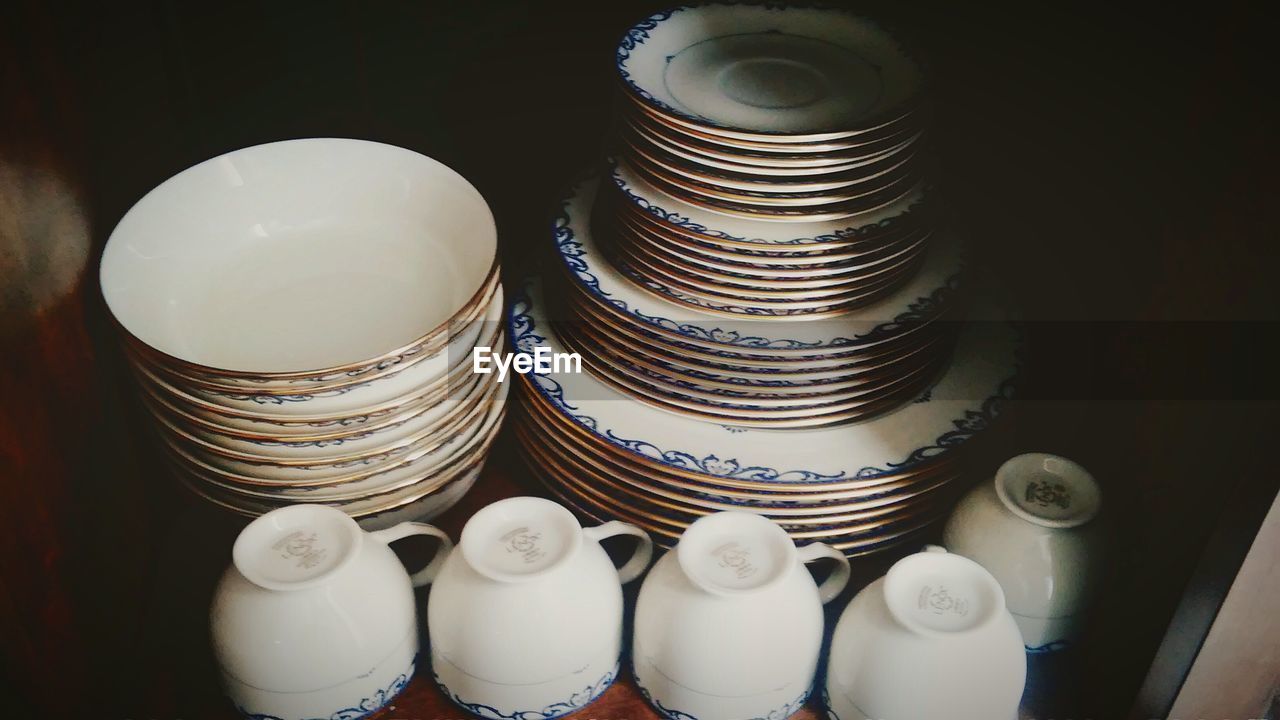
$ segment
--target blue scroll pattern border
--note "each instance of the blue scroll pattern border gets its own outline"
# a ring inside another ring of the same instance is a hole
[[[727,129],[736,129],[731,126],[684,110],[677,109],[658,99],[636,83],[627,67],[633,51],[649,39],[651,31],[677,13],[701,7],[696,5],[682,5],[653,14],[630,27],[621,39],[615,52],[615,65],[621,79],[629,91],[635,94],[645,102],[668,113],[712,126]],[[769,2],[749,2],[716,2],[709,5],[722,6],[742,6],[755,7],[770,11],[783,11],[791,9],[806,8],[839,13],[857,18],[861,21],[884,30],[884,25],[845,9],[818,2],[791,2],[787,3]],[[899,53],[921,67],[922,72],[927,69],[909,46],[899,43]]]
[[[605,675],[589,686],[573,694],[569,699],[549,705],[540,710],[519,710],[506,713],[488,705],[467,702],[459,697],[443,683],[439,675],[433,672],[436,683],[454,704],[485,720],[553,720],[581,709],[599,698],[615,681],[620,671],[620,662]]]
[[[567,269],[584,288],[617,310],[635,317],[647,324],[696,340],[724,345],[753,348],[794,350],[848,347],[872,343],[908,330],[910,325],[935,316],[958,291],[961,276],[965,270],[963,261],[960,269],[930,294],[912,301],[904,311],[888,322],[877,325],[866,332],[826,342],[768,338],[743,334],[717,327],[709,329],[659,316],[647,314],[606,292],[584,258],[587,254],[571,228],[568,207],[573,194],[562,200],[552,227],[553,237],[558,253]],[[575,190],[591,179],[575,183]]]
[[[379,690],[370,697],[364,698],[354,705],[350,707],[336,711],[328,716],[311,718],[307,720],[359,720],[370,716],[379,711],[404,690],[415,672],[418,657],[415,656],[408,669],[396,677],[388,687]],[[284,720],[284,718],[268,714],[258,714],[252,713],[241,707],[236,708],[249,720]]]
[[[823,473],[800,469],[781,470],[762,466],[744,466],[734,458],[722,458],[714,454],[700,455],[677,449],[664,449],[645,440],[620,437],[611,429],[601,430],[597,419],[583,413],[565,397],[564,388],[550,376],[534,373],[526,375],[553,406],[573,421],[624,450],[679,469],[725,478],[771,482],[815,483],[870,479],[899,472],[942,454],[962,444],[989,426],[1012,397],[1021,373],[1023,346],[1019,341],[1013,375],[1001,382],[996,394],[983,401],[980,409],[966,411],[964,417],[953,421],[953,429],[944,433],[930,444],[911,451],[902,460],[886,462],[883,466],[866,466],[854,472]],[[509,332],[515,346],[524,352],[531,352],[546,340],[538,333],[532,314],[527,280],[526,285],[513,301],[509,316]]]
[[[658,701],[636,678],[636,685],[645,701],[667,720],[698,720],[698,718],[688,713],[668,708]],[[811,693],[811,689],[806,689],[799,697],[778,708],[773,709],[764,715],[749,720],[784,720],[799,711],[808,699]]]

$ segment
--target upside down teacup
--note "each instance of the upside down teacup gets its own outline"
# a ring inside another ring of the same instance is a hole
[[[418,634],[413,587],[430,583],[451,544],[444,532],[422,523],[405,523],[367,534],[343,511],[319,505],[295,505],[262,515],[243,530],[232,547],[233,562],[220,580],[210,612],[212,642],[226,693],[244,715],[285,720],[307,720],[319,717],[361,717],[382,707],[404,688],[416,669]],[[410,535],[427,535],[440,541],[440,548],[428,566],[410,576],[387,544]]]
[[[1083,467],[1063,457],[1041,453],[1030,453],[1011,458],[1000,467],[993,481],[977,486],[958,505],[944,529],[944,543],[948,549],[978,562],[994,576],[1002,586],[1008,606],[1021,631],[1028,652],[1039,653],[1065,649],[1081,634],[1085,612],[1099,587],[1104,566],[1105,532],[1100,519],[1101,493],[1097,482]]]
[[[823,604],[838,596],[851,576],[846,556],[819,542],[798,548],[783,529],[765,517],[745,512],[721,512],[698,519],[683,533],[675,549],[663,556],[645,579],[637,602],[632,659],[636,679],[648,701],[667,717],[709,719],[784,718],[799,708],[809,695],[819,657],[823,631]],[[819,587],[804,565],[819,559],[835,560],[835,569]]]
[[[572,712],[596,699],[616,679],[621,651],[623,608],[621,585],[636,578],[647,566],[652,553],[651,539],[641,529],[617,521],[584,529],[567,509],[547,499],[517,496],[496,502],[478,511],[464,526],[458,547],[446,559],[428,600],[428,626],[433,670],[439,686],[458,706],[487,718],[552,718]],[[639,538],[638,548],[618,570],[598,541],[621,533]]]
[[[855,596],[838,621],[831,643],[824,696],[833,720],[920,720],[927,717],[951,720],[1012,720],[1016,718],[1026,676],[1026,660],[1018,628],[1005,606],[1002,590],[991,574],[971,560],[934,546],[896,562],[884,577],[874,581]]]

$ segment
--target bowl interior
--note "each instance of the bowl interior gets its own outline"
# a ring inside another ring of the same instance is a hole
[[[101,264],[101,282],[108,307],[127,331],[151,347],[191,363],[238,372],[302,372],[350,364],[377,357],[429,335],[465,304],[485,281],[496,255],[496,233],[492,215],[482,196],[458,174],[434,160],[408,150],[373,142],[339,139],[310,139],[273,143],[231,152],[190,168],[152,190],[125,215],[108,240]]]

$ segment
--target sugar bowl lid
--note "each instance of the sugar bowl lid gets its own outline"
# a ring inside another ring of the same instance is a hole
[[[1099,512],[1101,503],[1101,491],[1094,477],[1079,464],[1060,456],[1044,453],[1027,453],[1011,458],[998,469],[995,479],[995,487],[999,499],[1012,513],[1029,522],[1049,528],[1070,528],[1082,525],[1093,519]]]

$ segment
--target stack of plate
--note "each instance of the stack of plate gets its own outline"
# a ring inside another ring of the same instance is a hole
[[[969,323],[959,334],[953,362],[930,389],[899,409],[861,423],[788,434],[712,422],[692,415],[671,413],[634,401],[635,396],[590,372],[573,373],[565,366],[521,376],[523,405],[515,427],[522,453],[536,475],[555,496],[584,515],[598,520],[621,519],[645,528],[662,544],[672,545],[684,528],[702,515],[727,509],[750,510],[776,520],[797,540],[822,540],[850,555],[868,554],[921,538],[947,512],[966,485],[961,482],[961,448],[999,413],[1012,390],[1018,367],[1018,337],[1012,326],[1004,322]],[[552,325],[546,297],[536,282],[514,303],[510,317],[513,346],[530,354],[540,347],[563,353],[569,349]]]
[[[884,207],[850,218],[813,222],[768,223],[733,217],[673,197],[658,189],[623,160],[613,164],[594,219],[594,226],[618,267],[641,284],[685,304],[720,314],[801,319],[824,317],[867,306],[899,289],[919,267],[933,232],[923,184]]]
[[[624,99],[620,120],[622,152],[642,176],[670,195],[729,213],[764,219],[833,219],[860,214],[896,201],[917,186],[921,175],[919,141],[924,130],[920,68],[892,36],[866,20],[843,10],[735,4],[682,7],[653,16],[631,28],[616,51]]]
[[[504,346],[503,307],[493,217],[480,194],[449,168],[416,153],[373,142],[321,139],[275,143],[236,151],[193,167],[160,185],[130,210],[109,238],[100,269],[104,296],[123,334],[125,350],[160,438],[179,478],[198,495],[239,514],[256,515],[290,503],[313,502],[338,507],[372,528],[433,515],[452,505],[475,481],[504,413],[506,389],[493,374],[472,374],[472,348]]]
[[[861,309],[798,324],[784,318],[729,316],[699,305],[668,284],[638,283],[608,261],[589,222],[598,193],[595,179],[587,179],[572,190],[555,224],[555,246],[566,279],[561,293],[552,293],[559,336],[601,379],[644,402],[690,416],[743,427],[802,428],[854,422],[880,414],[916,396],[936,378],[947,359],[954,324],[945,321],[962,275],[960,246],[951,235],[941,234],[918,271],[894,292]]]
[[[1001,409],[1017,371],[1017,335],[1006,322],[964,323],[959,299],[964,253],[958,238],[933,223],[930,189],[921,177],[922,80],[918,65],[881,29],[841,10],[712,3],[659,13],[630,29],[616,55],[624,86],[618,152],[603,179],[587,178],[570,191],[554,224],[555,272],[512,308],[510,332],[519,351],[577,352],[584,372],[568,372],[564,363],[522,377],[522,409],[515,429],[521,451],[549,491],[590,518],[632,521],[669,545],[696,518],[719,510],[746,509],[775,519],[797,540],[822,540],[854,556],[922,538],[962,491],[962,451]]]
[[[634,26],[616,53],[623,96],[613,177],[597,222],[617,265],[646,286],[661,286],[679,300],[719,312],[804,319],[866,306],[900,288],[920,265],[933,228],[924,209],[922,74],[893,38],[868,21],[836,9],[713,4],[662,12]]]

